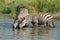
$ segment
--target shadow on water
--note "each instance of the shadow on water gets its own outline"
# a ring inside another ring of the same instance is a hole
[[[17,29],[12,29],[12,26],[13,22],[9,21],[7,22],[1,22],[0,25],[0,40],[59,40],[60,38],[60,28],[59,24],[60,22],[55,22],[55,24],[56,28],[43,28],[39,27],[29,28]]]

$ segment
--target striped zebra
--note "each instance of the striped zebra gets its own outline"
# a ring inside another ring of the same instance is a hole
[[[34,25],[42,25],[46,24],[46,26],[50,27],[54,27],[53,22],[53,18],[50,14],[46,13],[44,14],[40,13],[42,14],[33,14],[27,15],[27,16],[23,18],[23,21],[19,23],[19,28],[23,28],[28,22],[30,22]]]
[[[20,8],[18,5],[16,12],[17,10],[16,17],[14,19],[13,28],[18,28],[19,21],[22,21],[23,17],[28,16],[26,15],[30,15],[28,13],[28,9],[24,8]]]
[[[44,24],[48,27],[55,27],[54,24],[53,20],[53,16],[47,13],[43,14],[40,14],[38,19],[39,23],[37,24],[43,25]]]

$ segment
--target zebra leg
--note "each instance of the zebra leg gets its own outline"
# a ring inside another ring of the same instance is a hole
[[[48,22],[47,24],[49,28],[54,28],[55,27],[53,22]]]
[[[51,28],[52,27],[52,23],[50,22],[46,22],[46,26],[45,27]]]
[[[37,26],[36,27],[38,26],[38,23],[34,22],[31,22],[32,24],[32,26]],[[33,27],[32,27],[32,28],[33,28]]]
[[[52,22],[53,28],[55,28],[54,22]]]

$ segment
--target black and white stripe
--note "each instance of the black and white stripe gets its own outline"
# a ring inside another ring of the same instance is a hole
[[[14,18],[13,28],[18,28],[19,24],[19,22],[20,24],[22,20],[23,22],[23,17],[28,16],[26,15],[30,15],[28,13],[28,9],[24,8],[21,8],[17,7],[17,11],[15,19]]]
[[[43,14],[40,14],[39,17],[39,24],[46,24],[46,26],[50,27],[54,27],[53,20],[53,16],[47,13]]]
[[[43,19],[45,21],[50,21],[51,20],[52,22],[53,18],[50,14],[46,13],[44,14],[40,14],[39,17]]]
[[[51,27],[53,27],[53,18],[50,14],[44,13],[46,14],[36,14],[38,15],[34,14],[31,14],[25,17],[23,18],[25,18],[19,25],[20,28],[24,28],[22,27],[24,26],[29,22],[31,22],[32,24],[36,24],[36,23],[40,25],[42,24],[42,25],[46,24],[46,26]],[[33,22],[34,23],[32,23],[32,22]]]

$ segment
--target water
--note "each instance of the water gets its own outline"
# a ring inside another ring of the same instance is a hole
[[[17,29],[12,29],[13,21],[12,20],[8,20],[7,22],[7,18],[6,20],[0,20],[0,40],[60,40],[60,24],[59,26],[60,22],[60,21],[55,22],[55,26],[57,27],[54,28],[42,28],[38,27],[34,28],[29,28]]]

